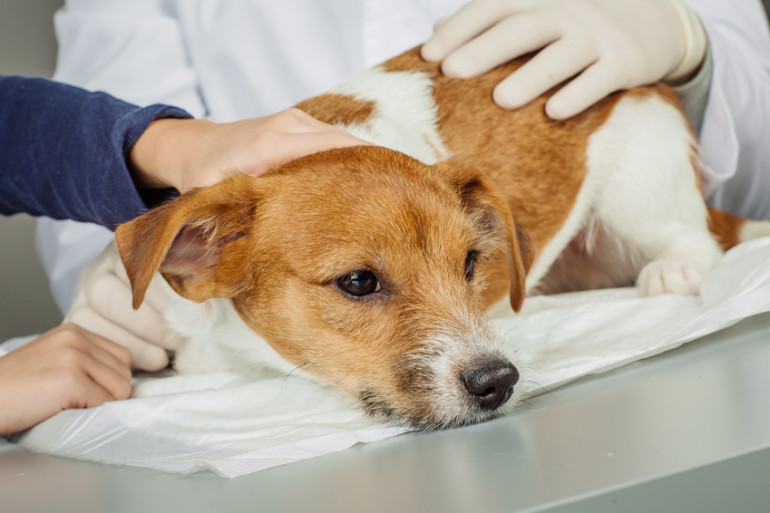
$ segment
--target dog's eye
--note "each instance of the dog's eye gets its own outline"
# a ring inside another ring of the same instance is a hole
[[[479,252],[474,250],[470,250],[467,254],[465,262],[465,275],[466,281],[471,282],[474,276],[475,265]]]
[[[382,288],[375,274],[367,270],[353,271],[341,277],[337,280],[338,287],[346,293],[356,297],[365,296],[380,291]]]

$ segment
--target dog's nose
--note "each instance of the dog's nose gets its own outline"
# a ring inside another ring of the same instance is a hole
[[[488,358],[476,362],[474,366],[462,373],[460,377],[468,393],[479,405],[482,409],[489,410],[497,409],[510,399],[513,393],[513,387],[520,377],[517,370],[509,361],[498,359]]]

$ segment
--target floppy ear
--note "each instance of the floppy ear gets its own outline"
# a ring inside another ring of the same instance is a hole
[[[127,272],[133,290],[133,308],[139,308],[154,274],[158,270],[175,291],[185,298],[198,302],[215,297],[231,297],[238,292],[243,266],[232,265],[244,256],[246,237],[253,228],[256,194],[244,177],[234,177],[209,188],[192,191],[141,216],[118,227],[115,236],[119,253]]]
[[[484,230],[491,233],[502,232],[505,238],[507,268],[510,280],[510,304],[515,312],[520,312],[526,293],[526,276],[531,264],[532,256],[526,244],[526,236],[516,223],[506,202],[500,193],[481,172],[455,159],[436,164],[440,173],[448,177],[452,185],[457,188],[466,210],[478,214]]]

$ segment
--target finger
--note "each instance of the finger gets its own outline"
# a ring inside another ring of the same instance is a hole
[[[71,324],[58,327],[58,332],[64,336],[64,352],[60,351],[56,360],[70,380],[62,382],[62,396],[77,407],[91,407],[112,399],[124,399],[130,395],[131,381],[130,360],[125,349],[98,335]]]
[[[435,23],[433,27],[433,31],[436,32],[440,30],[446,23],[451,17],[451,15],[447,15],[439,18]]]
[[[345,132],[326,131],[322,132],[293,134],[276,138],[273,152],[264,159],[265,168],[270,169],[306,155],[335,148],[362,145],[370,145],[371,143],[355,138]],[[243,170],[247,174],[259,174],[262,170]]]
[[[512,109],[523,106],[547,91],[578,73],[595,62],[598,57],[598,52],[586,41],[573,38],[563,38],[549,45],[541,51],[533,58],[496,86],[493,95],[494,100],[500,107]]]
[[[436,26],[434,34],[421,48],[422,57],[428,61],[439,61],[445,59],[449,54],[494,25],[504,18],[520,11],[526,2],[515,0],[505,2],[497,0],[476,0],[467,4]]]
[[[161,314],[149,304],[143,304],[137,311],[132,308],[131,291],[116,275],[103,275],[98,279],[91,282],[85,291],[88,303],[93,310],[112,323],[135,335],[139,339],[163,347],[167,338],[167,330],[165,320]],[[173,349],[171,346],[166,349]]]
[[[560,120],[569,118],[583,111],[608,95],[622,88],[623,81],[618,71],[617,67],[603,61],[599,61],[589,67],[550,98],[545,107],[547,115],[553,119]]]
[[[534,11],[507,18],[462,46],[448,55],[442,64],[442,71],[449,76],[465,78],[478,75],[490,70],[497,66],[530,52],[537,50],[558,39],[562,34],[561,27],[547,11]]]
[[[131,376],[131,353],[129,349],[107,338],[78,326],[81,336],[89,343],[82,349],[102,363],[111,367],[123,375],[126,379],[130,380]]]
[[[129,397],[131,390],[131,377],[126,378],[123,372],[118,371],[111,366],[104,364],[95,357],[84,370],[93,383],[108,393],[110,397],[106,400],[120,400]],[[105,399],[98,394],[98,390],[92,390],[95,395],[93,399],[101,401],[97,404],[105,403]],[[97,405],[89,402],[89,407]]]
[[[59,392],[61,399],[58,409],[63,410],[77,408],[90,408],[95,407],[116,399],[109,390],[97,383],[87,370],[82,371],[84,372],[73,373],[68,381],[62,381],[60,384],[61,388]]]
[[[162,347],[149,343],[106,319],[89,307],[87,306],[73,311],[70,318],[72,322],[77,324],[96,334],[113,341],[127,348],[131,353],[131,360],[134,367],[148,371],[155,371],[165,368],[168,364],[168,354]]]

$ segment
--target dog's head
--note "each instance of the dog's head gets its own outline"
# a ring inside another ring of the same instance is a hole
[[[235,176],[209,188],[193,191],[118,228],[115,238],[133,288],[135,308],[140,305],[153,274],[159,270],[174,290],[185,298],[200,302],[212,298],[230,298],[241,318],[287,360],[355,396],[368,412],[428,429],[477,422],[493,416],[496,409],[510,398],[519,373],[499,349],[499,341],[487,325],[485,314],[493,279],[508,288],[512,307],[518,311],[524,298],[526,268],[514,223],[505,202],[480,173],[453,161],[428,166],[397,152],[378,147],[356,147],[319,153],[294,161],[260,177]]]

